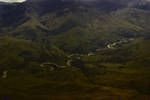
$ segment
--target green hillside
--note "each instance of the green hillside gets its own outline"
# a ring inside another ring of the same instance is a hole
[[[149,7],[149,3],[145,1],[147,4],[143,3],[144,1],[125,0],[127,1],[120,0],[116,3],[112,0],[105,0],[83,3],[85,2],[53,0],[42,0],[36,1],[29,1],[19,4],[6,4],[0,3],[0,100],[79,100],[149,100],[150,96],[150,22],[149,18],[150,12]]]

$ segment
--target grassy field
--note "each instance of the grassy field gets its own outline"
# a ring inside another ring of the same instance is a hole
[[[0,97],[6,100],[3,98],[7,98],[11,100],[34,100],[32,99],[41,100],[85,100],[83,99],[90,100],[110,100],[108,99],[115,100],[149,100],[150,96],[150,89],[149,85],[150,81],[150,70],[149,66],[140,66],[136,68],[131,66],[126,65],[114,64],[104,64],[102,65],[106,67],[99,68],[93,68],[91,68],[90,72],[87,76],[82,73],[80,69],[76,68],[69,68],[46,73],[41,72],[39,75],[35,74],[35,75],[24,72],[10,71],[7,79],[0,79]]]

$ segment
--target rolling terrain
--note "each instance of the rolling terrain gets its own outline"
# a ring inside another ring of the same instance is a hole
[[[150,100],[150,23],[150,2],[145,0],[120,0],[117,2],[114,0],[108,0],[80,1],[70,0],[72,1],[64,0],[29,0],[22,3],[0,3],[0,79],[0,99],[5,100],[48,100]]]

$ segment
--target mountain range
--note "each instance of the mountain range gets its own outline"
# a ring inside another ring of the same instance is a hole
[[[150,13],[150,4],[149,0],[28,0],[24,2],[0,2],[0,81],[0,99],[5,100],[9,99],[14,100],[70,100],[118,100],[144,100],[144,98],[150,98],[150,73],[150,61],[150,19],[149,20]]]
[[[31,34],[34,35],[35,40],[38,34],[34,31],[38,31],[39,35],[44,38],[45,36],[51,38],[51,35],[53,35],[54,43],[59,45],[63,49],[64,49],[60,43],[66,42],[62,39],[64,39],[65,34],[74,35],[74,39],[68,40],[66,46],[70,45],[70,43],[78,39],[82,34],[83,38],[87,38],[82,42],[90,42],[94,40],[99,37],[99,40],[108,39],[110,40],[111,35],[118,35],[114,38],[120,37],[119,38],[126,34],[134,33],[137,35],[143,34],[148,32],[149,30],[148,24],[150,23],[148,18],[149,14],[149,3],[138,3],[141,2],[145,2],[147,1],[135,0],[131,1],[125,0],[121,0],[117,2],[114,0],[102,1],[104,0],[86,1],[74,1],[48,0],[40,0],[36,1],[30,0],[23,3],[15,4],[5,4],[1,5],[0,18],[1,22],[0,25],[1,29],[1,33],[6,33],[6,31],[12,35],[16,36],[16,34],[23,33],[23,37],[28,39],[33,40]],[[79,44],[79,42],[74,44],[78,46],[74,48],[78,48]],[[32,31],[32,33],[28,34],[28,31]],[[70,31],[74,31],[71,34]],[[114,32],[116,34],[110,34]],[[39,40],[41,39],[36,39]]]

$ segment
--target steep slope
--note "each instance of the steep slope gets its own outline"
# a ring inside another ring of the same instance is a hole
[[[0,7],[0,20],[1,24],[0,22],[0,27],[12,27],[13,26],[14,27],[18,25],[20,23],[21,24],[22,23],[27,19],[26,14],[26,7],[22,4],[1,4]]]

